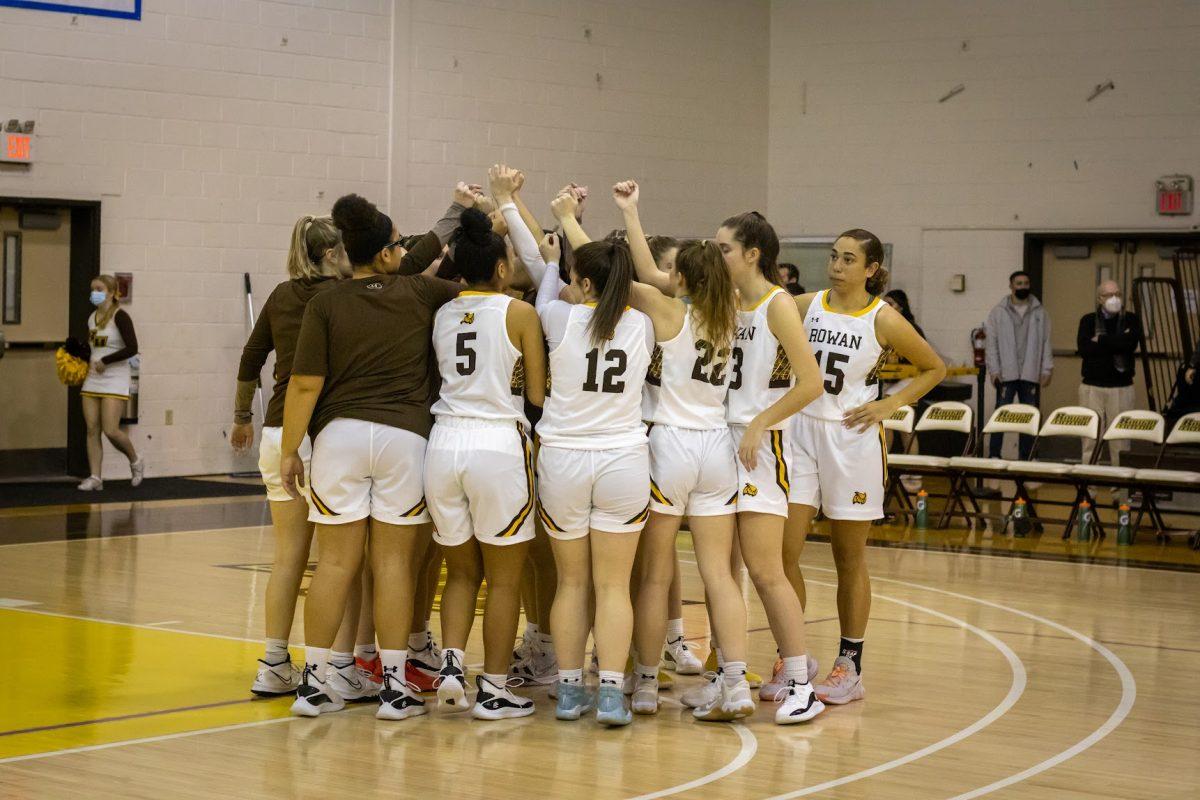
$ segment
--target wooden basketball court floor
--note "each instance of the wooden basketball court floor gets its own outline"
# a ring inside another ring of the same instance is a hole
[[[399,723],[377,722],[369,705],[311,720],[288,717],[289,700],[251,701],[248,690],[260,644],[271,535],[260,499],[7,511],[0,518],[0,634],[5,674],[0,689],[0,798],[275,798],[364,797],[511,798],[1033,798],[1179,798],[1200,796],[1200,579],[1194,558],[1172,566],[1146,558],[1131,561],[1152,568],[980,554],[965,548],[872,547],[869,552],[875,598],[864,658],[865,702],[831,709],[807,726],[775,727],[769,703],[743,725],[697,724],[676,700],[688,677],[667,693],[660,714],[610,731],[591,722],[557,723],[545,689],[533,690],[538,713],[521,721],[483,722],[441,712]],[[829,545],[814,541],[805,553],[810,645],[826,671],[839,637]],[[682,536],[686,633],[703,646],[707,628],[690,539]],[[752,669],[768,672],[775,653],[761,606],[750,591]],[[477,624],[467,661],[481,659]]]

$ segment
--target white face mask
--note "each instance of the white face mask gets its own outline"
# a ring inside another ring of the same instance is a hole
[[[1111,314],[1115,314],[1120,312],[1123,306],[1122,299],[1116,296],[1106,298],[1103,304],[1104,309]]]

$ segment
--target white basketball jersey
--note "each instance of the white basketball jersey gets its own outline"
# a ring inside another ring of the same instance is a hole
[[[814,418],[841,421],[845,412],[877,399],[879,395],[876,374],[888,354],[878,340],[875,329],[875,319],[885,303],[877,297],[861,311],[840,314],[829,307],[827,290],[813,299],[804,320],[809,342],[824,378],[824,392],[801,411]]]
[[[510,341],[507,330],[507,314],[512,298],[504,293],[466,291],[440,308],[435,317],[433,329],[433,345],[441,377],[440,395],[431,410],[434,415],[504,420],[511,419],[526,423],[523,410],[524,375],[522,354]]]
[[[652,398],[646,419],[651,422],[688,429],[707,430],[726,428],[724,403],[727,390],[730,345],[718,348],[699,338],[693,326],[692,308],[689,304],[684,317],[682,329],[677,336],[656,346],[647,381],[647,396]]]
[[[585,450],[610,449],[644,444],[647,440],[641,414],[642,393],[651,355],[647,342],[648,318],[640,311],[627,308],[616,326],[612,339],[595,346],[587,329],[595,309],[589,305],[574,305],[571,310],[562,340],[549,354],[551,386],[537,430],[540,441],[546,445]]]
[[[790,363],[781,345],[769,329],[767,312],[771,302],[780,294],[792,301],[791,296],[783,289],[776,287],[770,291],[750,310],[739,310],[737,330],[730,362],[726,371],[728,380],[727,421],[732,424],[747,425],[761,412],[773,404],[793,386],[793,376]],[[787,420],[775,424],[771,429],[784,429]]]

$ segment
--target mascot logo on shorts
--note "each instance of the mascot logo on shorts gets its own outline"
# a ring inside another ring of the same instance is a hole
[[[853,493],[852,503],[856,505],[865,505],[867,501],[867,493],[865,492],[857,491]]]
[[[758,490],[756,486],[750,483],[745,483],[741,494],[748,496],[757,496]]]
[[[475,320],[475,316],[473,312],[464,313],[462,320],[461,319],[460,324],[473,324]]]

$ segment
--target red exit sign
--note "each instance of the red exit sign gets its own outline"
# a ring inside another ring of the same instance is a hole
[[[3,140],[0,144],[0,162],[13,163],[32,163],[32,135],[24,133],[2,133]]]
[[[1183,175],[1172,175],[1161,178],[1156,181],[1156,210],[1159,215],[1187,215],[1191,213],[1193,208],[1193,182],[1191,176]]]

